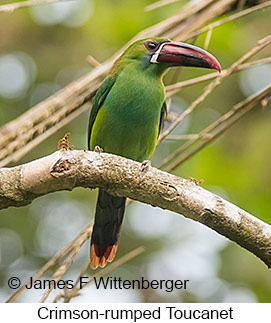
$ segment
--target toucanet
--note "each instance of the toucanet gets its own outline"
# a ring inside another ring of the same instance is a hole
[[[216,58],[206,51],[190,44],[178,42],[172,42],[167,38],[155,38],[136,41],[115,61],[111,70],[98,90],[90,114],[88,136],[88,145],[90,150],[94,150],[97,145],[105,152],[115,154],[141,162],[150,159],[156,147],[156,142],[166,114],[165,90],[163,82],[163,76],[170,67],[179,66],[190,66],[221,70],[220,65]],[[126,198],[113,196],[100,188],[96,207],[95,220],[92,233],[90,251],[90,264],[92,268],[103,267],[114,259],[116,253],[125,207]]]

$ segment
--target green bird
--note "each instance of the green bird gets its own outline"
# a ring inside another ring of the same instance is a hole
[[[105,152],[115,154],[141,162],[150,159],[156,147],[156,142],[166,114],[165,87],[162,80],[165,73],[172,66],[193,66],[221,70],[219,63],[214,56],[204,50],[190,44],[173,42],[167,38],[155,38],[136,41],[117,59],[108,75],[98,90],[90,114],[88,136],[89,149],[93,150],[97,145]],[[90,265],[93,269],[105,266],[107,262],[111,262],[115,256],[125,209],[126,197],[115,197],[100,188],[96,207],[95,220],[91,238],[90,255]]]

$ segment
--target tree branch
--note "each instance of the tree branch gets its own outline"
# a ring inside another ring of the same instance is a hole
[[[0,169],[0,210],[12,206],[21,206],[29,204],[37,197],[60,190],[71,190],[78,187],[94,188],[98,187],[106,190],[114,195],[128,197],[160,208],[167,209],[204,224],[250,251],[264,261],[268,267],[271,267],[271,226],[218,196],[196,185],[193,181],[180,178],[152,167],[143,168],[141,163],[110,154],[82,151],[68,151],[60,150],[50,155],[16,167]]]

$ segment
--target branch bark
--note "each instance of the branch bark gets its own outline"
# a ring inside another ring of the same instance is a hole
[[[193,181],[180,178],[152,167],[143,167],[141,163],[110,154],[82,151],[70,151],[60,150],[50,155],[16,167],[0,169],[0,210],[12,206],[21,206],[29,204],[37,197],[60,190],[71,190],[77,187],[94,188],[100,187],[117,196],[125,196],[160,208],[167,209],[202,223],[245,248],[263,260],[267,266],[271,268],[271,226],[251,215],[245,211],[200,187]]]

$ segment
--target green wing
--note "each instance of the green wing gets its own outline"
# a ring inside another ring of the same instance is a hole
[[[90,112],[88,130],[88,148],[90,151],[90,141],[92,129],[95,120],[97,115],[100,108],[104,102],[107,96],[114,84],[116,80],[117,76],[117,74],[110,76],[107,77],[99,88],[96,94],[93,105]]]
[[[159,130],[158,137],[160,133],[161,131],[161,130],[163,127],[164,120],[167,114],[167,105],[165,100],[162,106],[160,117]]]

